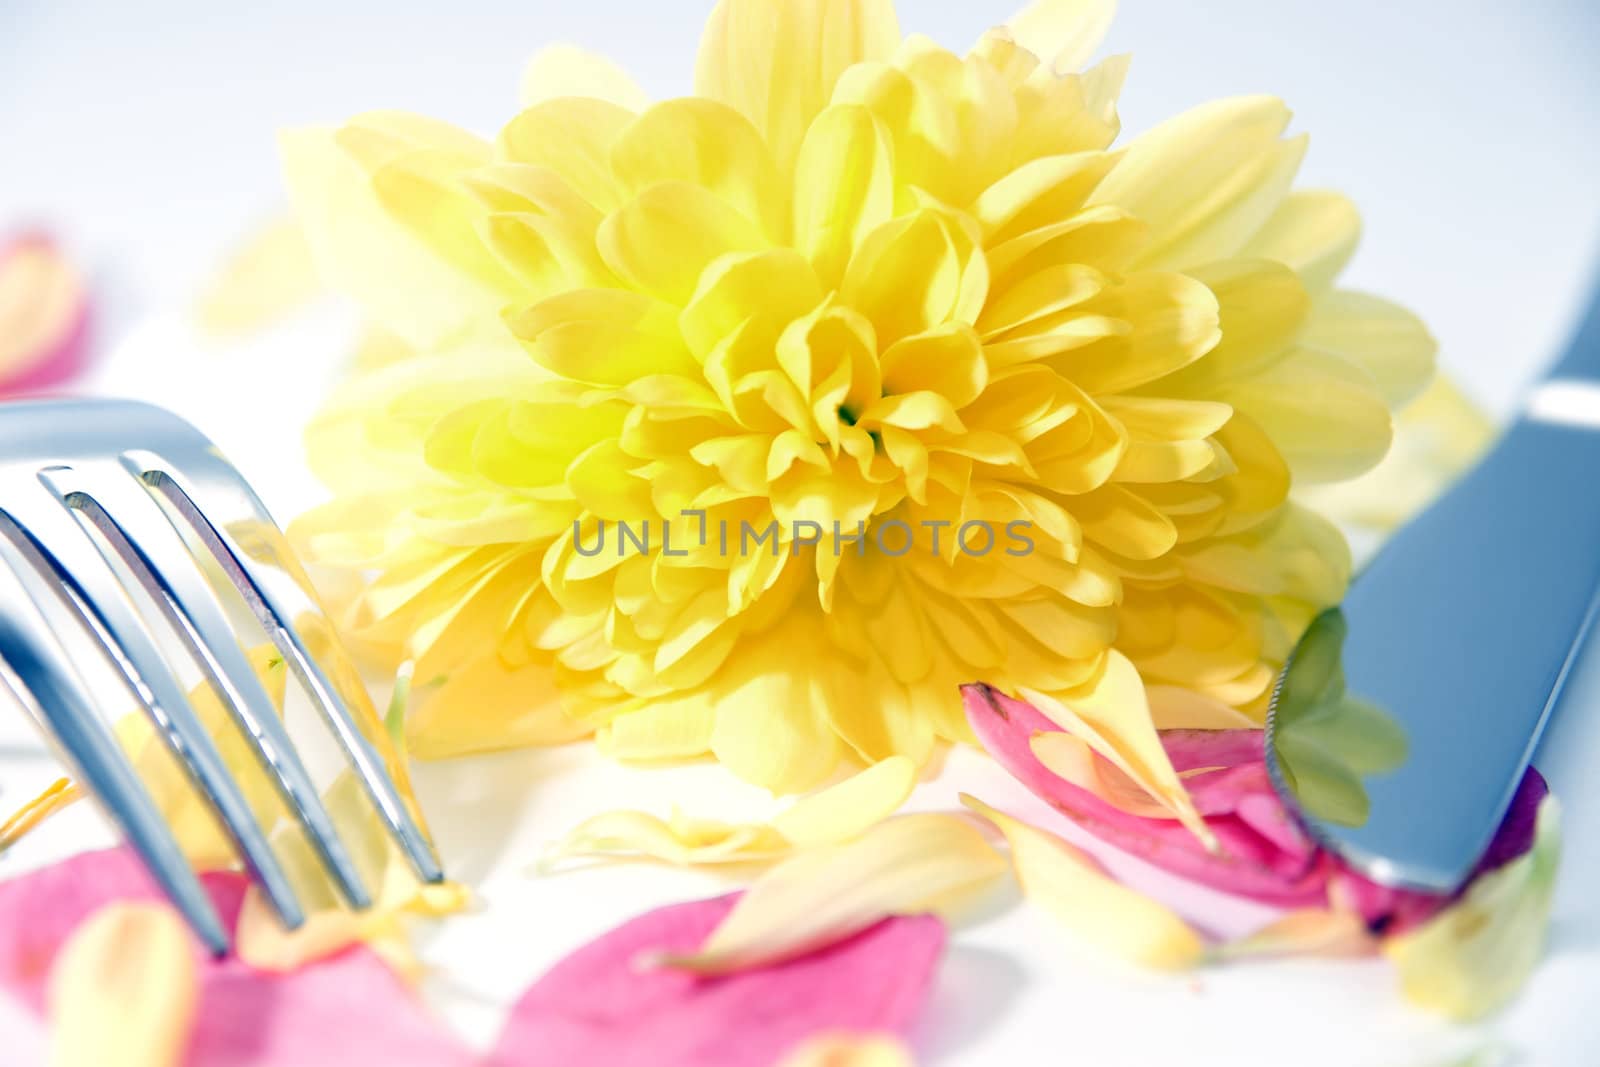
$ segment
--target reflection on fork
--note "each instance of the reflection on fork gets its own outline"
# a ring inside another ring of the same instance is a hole
[[[267,693],[250,664],[222,597],[206,577],[204,564],[213,563],[258,621],[334,735],[384,824],[423,881],[440,882],[444,875],[419,813],[408,804],[401,766],[365,691],[279,529],[243,478],[196,429],[171,414],[140,403],[95,400],[29,402],[0,406],[0,680],[62,750],[87,788],[100,799],[167,894],[210,948],[225,952],[227,936],[175,838],[101,713],[106,697],[86,680],[92,658],[111,668],[211,806],[251,874],[288,927],[298,926],[305,916],[287,873],[191,705],[168,647],[175,645],[210,683],[305,834],[336,889],[351,907],[366,908],[372,898]],[[314,659],[308,639],[326,648]]]

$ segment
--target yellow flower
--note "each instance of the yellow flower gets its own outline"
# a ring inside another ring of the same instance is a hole
[[[745,778],[782,792],[821,784],[842,759],[925,758],[938,740],[967,738],[956,685],[977,678],[1051,697],[1080,715],[1145,684],[1149,715],[1090,715],[1091,726],[1138,717],[1132,728],[1259,717],[1274,670],[1305,621],[1343,592],[1350,556],[1339,532],[1288,497],[1290,485],[1344,480],[1373,466],[1389,446],[1392,408],[1418,390],[1432,367],[1432,340],[1405,310],[1334,285],[1359,236],[1356,210],[1338,194],[1290,189],[1306,144],[1279,100],[1254,96],[1202,105],[1115,149],[1123,57],[1078,72],[1110,14],[1108,2],[1043,0],[960,56],[900,32],[890,0],[722,0],[706,26],[692,96],[650,105],[616,67],[563,53],[529,69],[528,106],[489,141],[430,119],[385,112],[284,138],[289,179],[324,273],[415,354],[353,378],[310,430],[311,461],[337,496],[295,528],[314,559],[377,577],[347,604],[345,625],[370,652],[418,659],[418,678],[442,683],[412,720],[411,751],[424,757],[567,739],[590,730],[617,757],[652,760],[712,753]]]

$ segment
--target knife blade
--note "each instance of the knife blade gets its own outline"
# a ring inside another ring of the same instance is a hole
[[[1485,459],[1397,534],[1356,578],[1342,604],[1314,622],[1290,656],[1274,690],[1267,726],[1267,758],[1273,782],[1315,840],[1383,884],[1447,894],[1465,882],[1507,809],[1600,604],[1600,297],[1597,293],[1571,345]]]

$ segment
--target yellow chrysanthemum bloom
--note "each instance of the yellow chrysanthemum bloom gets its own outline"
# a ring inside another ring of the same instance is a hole
[[[440,683],[412,721],[412,752],[434,756],[596,734],[605,750],[632,760],[714,754],[740,775],[781,792],[822,782],[843,758],[926,757],[939,739],[966,738],[957,684],[973,679],[1053,695],[1160,794],[1182,793],[1147,731],[1154,725],[1222,725],[1259,717],[1272,672],[1309,615],[1342,594],[1350,557],[1336,529],[1288,500],[1291,483],[1339,481],[1373,466],[1388,448],[1392,411],[1431,371],[1432,340],[1407,311],[1333,284],[1357,241],[1358,216],[1341,196],[1290,189],[1307,142],[1283,136],[1291,114],[1268,96],[1209,103],[1115,149],[1122,57],[1074,74],[1096,44],[1109,4],[1045,0],[959,56],[899,31],[890,0],[722,0],[704,33],[693,96],[654,104],[602,60],[575,72],[584,95],[535,99],[490,142],[435,121],[385,112],[285,138],[291,183],[324,271],[416,353],[350,380],[311,430],[312,460],[337,497],[296,527],[313,558],[376,576],[348,606],[351,635],[375,650],[418,658],[418,678]],[[529,72],[535,96],[574,72],[567,52]]]

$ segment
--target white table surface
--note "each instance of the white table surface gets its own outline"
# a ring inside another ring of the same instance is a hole
[[[319,499],[298,455],[298,430],[350,344],[352,321],[325,304],[266,334],[219,346],[196,337],[186,314],[197,290],[233,242],[281,208],[271,131],[379,106],[415,108],[487,130],[511,112],[521,61],[544,42],[566,39],[609,52],[659,96],[684,91],[701,14],[710,4],[609,0],[435,5],[291,0],[251,9],[176,0],[143,5],[0,1],[0,228],[35,221],[61,233],[95,279],[103,360],[92,389],[155,400],[191,417],[224,447],[282,517]],[[1347,189],[1363,207],[1369,228],[1350,279],[1416,306],[1443,342],[1443,363],[1492,409],[1503,414],[1567,332],[1600,247],[1600,75],[1600,17],[1585,0],[1503,4],[1213,0],[1203,4],[1131,0],[1108,44],[1136,55],[1122,112],[1133,132],[1188,104],[1231,92],[1274,91],[1287,98],[1314,139],[1304,181]],[[1538,759],[1566,807],[1566,846],[1548,957],[1516,1006],[1477,1028],[1450,1027],[1404,1008],[1381,961],[1254,963],[1172,980],[1119,970],[1084,954],[1037,912],[998,904],[954,939],[921,1040],[927,1063],[945,1067],[1002,1063],[1431,1065],[1497,1041],[1524,1064],[1592,1063],[1600,1018],[1590,1004],[1600,981],[1600,788],[1588,781],[1600,761],[1600,650],[1585,661]],[[646,908],[719,890],[710,875],[632,866],[536,880],[526,872],[539,847],[591,813],[618,806],[724,812],[741,803],[757,815],[772,801],[710,765],[643,771],[607,764],[583,746],[423,766],[418,782],[455,875],[476,885],[486,907],[425,936],[424,955],[440,972],[428,995],[470,1040],[487,1041],[512,996],[565,951]],[[958,788],[1049,818],[1015,783],[971,753],[956,753],[913,804],[947,808]],[[10,809],[57,773],[20,718],[0,707],[0,809]],[[960,48],[1009,5],[903,0],[902,24]],[[0,878],[108,838],[86,807],[0,860]],[[7,1055],[27,1063],[28,1031],[8,1029]]]

